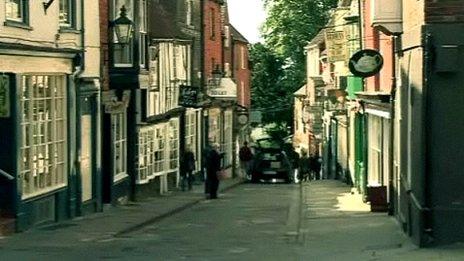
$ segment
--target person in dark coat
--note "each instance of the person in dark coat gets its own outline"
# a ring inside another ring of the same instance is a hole
[[[206,182],[208,189],[207,188],[209,195],[209,199],[216,199],[217,197],[217,193],[219,185],[219,180],[217,174],[218,171],[221,170],[221,155],[218,150],[219,150],[219,145],[214,143],[211,149],[208,154],[208,158],[206,163],[207,175],[207,182]]]
[[[181,183],[182,190],[185,191],[186,187],[187,185],[189,190],[193,189],[192,188],[193,177],[193,173],[195,169],[195,158],[194,154],[191,150],[191,149],[187,147],[186,151],[184,153],[182,162]]]
[[[321,178],[320,171],[321,173],[321,169],[322,161],[319,155],[317,153],[314,157],[313,166],[313,171],[315,175],[315,179],[318,180]]]
[[[310,159],[309,159],[306,151],[304,150],[301,151],[302,155],[300,159],[299,160],[299,180],[302,181],[308,181],[310,176]]]

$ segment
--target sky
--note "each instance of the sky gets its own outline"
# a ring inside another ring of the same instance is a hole
[[[247,38],[250,43],[255,43],[263,40],[259,37],[259,29],[261,25],[265,19],[265,13],[263,5],[261,0],[228,0],[229,14],[229,19],[231,24],[241,33]]]

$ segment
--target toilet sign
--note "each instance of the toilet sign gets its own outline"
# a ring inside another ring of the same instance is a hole
[[[9,85],[9,77],[6,75],[0,75],[0,118],[6,118],[10,117],[10,104]]]

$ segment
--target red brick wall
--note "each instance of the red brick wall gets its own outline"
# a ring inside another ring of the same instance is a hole
[[[425,0],[425,19],[426,23],[445,23],[460,22],[464,22],[464,1],[460,0]]]
[[[204,46],[205,50],[204,57],[204,67],[205,79],[211,78],[211,73],[217,64],[221,70],[223,70],[222,65],[223,60],[222,53],[222,35],[221,12],[221,6],[217,1],[213,0],[205,0],[204,9]],[[212,17],[214,17],[214,36],[211,35],[212,27]]]
[[[251,103],[250,100],[250,92],[251,74],[248,62],[249,58],[248,47],[247,43],[236,41],[234,41],[234,77],[237,84],[237,100],[240,105],[244,106],[249,108]],[[246,54],[242,57],[242,48],[244,48]],[[242,65],[242,58],[244,63]]]
[[[382,55],[384,59],[384,64],[382,69],[377,75],[370,77],[366,79],[365,91],[370,92],[390,92],[391,88],[392,71],[393,59],[393,38],[384,34],[371,26],[371,11],[370,0],[364,0],[362,4],[363,26],[363,49],[374,49],[379,51]]]
[[[109,9],[108,0],[99,0],[100,30],[100,34],[101,52],[100,57],[101,55],[101,75],[102,79],[101,86],[103,90],[109,90],[109,46],[108,33]]]

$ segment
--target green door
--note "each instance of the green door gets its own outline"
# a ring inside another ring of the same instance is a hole
[[[356,114],[355,123],[355,166],[355,184],[361,194],[366,195],[367,180],[366,175],[366,164],[365,160],[366,150],[366,137],[365,124],[366,120],[364,115],[360,114]]]

